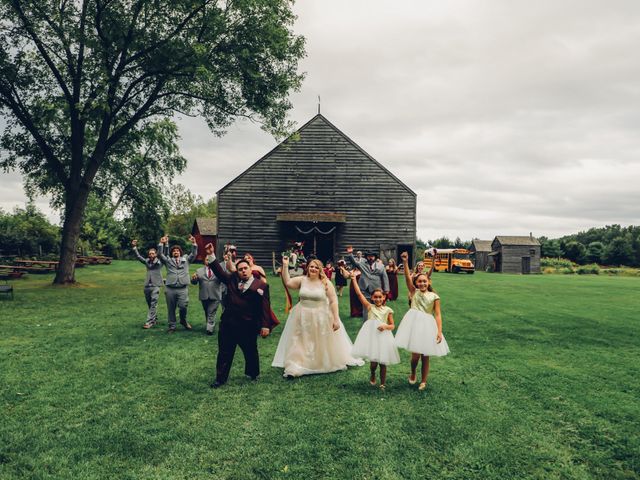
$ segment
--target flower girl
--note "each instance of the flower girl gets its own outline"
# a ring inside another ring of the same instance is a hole
[[[422,359],[421,380],[418,390],[425,390],[429,371],[429,356],[443,356],[449,353],[448,345],[442,333],[442,319],[440,309],[440,297],[432,290],[429,277],[422,272],[411,278],[408,262],[408,255],[405,251],[401,255],[403,262],[407,287],[411,298],[411,307],[402,320],[398,329],[395,340],[396,345],[411,352],[411,373],[409,377],[409,384],[416,384],[416,371],[419,360]]]
[[[368,319],[362,326],[352,347],[352,356],[366,359],[370,361],[370,385],[376,385],[376,369],[380,364],[380,388],[384,390],[386,379],[386,369],[387,365],[400,363],[400,358],[391,332],[394,328],[393,310],[384,304],[386,297],[381,289],[374,290],[371,297],[373,304],[368,301],[361,292],[356,278],[357,274],[354,271],[351,275],[351,282],[363,307],[368,310]]]

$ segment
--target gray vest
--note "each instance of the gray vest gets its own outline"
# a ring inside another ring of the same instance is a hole
[[[152,262],[147,258],[142,257],[134,246],[133,251],[136,256],[138,260],[146,266],[146,276],[144,285],[146,286],[161,287],[163,284],[162,269],[162,265],[161,261],[157,258]]]
[[[191,280],[193,284],[197,283],[199,286],[199,300],[216,300],[220,301],[226,287],[211,270],[211,279],[207,275],[206,267],[202,267],[197,269],[196,273],[197,277],[196,281]]]
[[[180,288],[187,287],[190,282],[189,267],[189,263],[193,261],[197,254],[197,246],[194,245],[191,253],[187,256],[183,256],[176,258],[164,256],[164,253],[160,253],[160,258],[167,270],[166,282],[166,286],[170,288]],[[162,246],[160,245],[158,250],[162,251]]]

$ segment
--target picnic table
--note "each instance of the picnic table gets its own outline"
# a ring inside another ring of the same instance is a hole
[[[81,259],[91,265],[104,264],[111,264],[113,258],[111,257],[99,255],[95,255],[91,256],[79,256],[78,259]]]
[[[5,280],[10,279],[18,279],[23,277],[27,272],[27,267],[12,265],[0,265],[0,278]]]
[[[30,273],[50,273],[56,270],[59,263],[58,261],[36,260],[16,259],[13,263],[18,266],[24,267]]]

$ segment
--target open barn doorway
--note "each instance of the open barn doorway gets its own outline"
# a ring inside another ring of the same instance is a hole
[[[324,223],[320,224],[309,224],[297,222],[283,222],[281,226],[282,251],[291,250],[298,241],[303,243],[302,249],[306,258],[308,258],[313,255],[324,263],[328,261],[333,261],[334,257],[335,235],[337,229],[337,225]]]

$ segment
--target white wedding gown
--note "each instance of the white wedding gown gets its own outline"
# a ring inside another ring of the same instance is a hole
[[[332,317],[326,292],[323,284],[315,285],[304,278],[299,293],[299,303],[294,306],[290,312],[286,322],[272,363],[274,367],[284,368],[284,375],[297,377],[303,375],[334,372],[340,370],[344,370],[349,366],[359,366],[364,364],[363,360],[351,356],[352,343],[341,321],[340,328],[334,332],[332,328]]]

